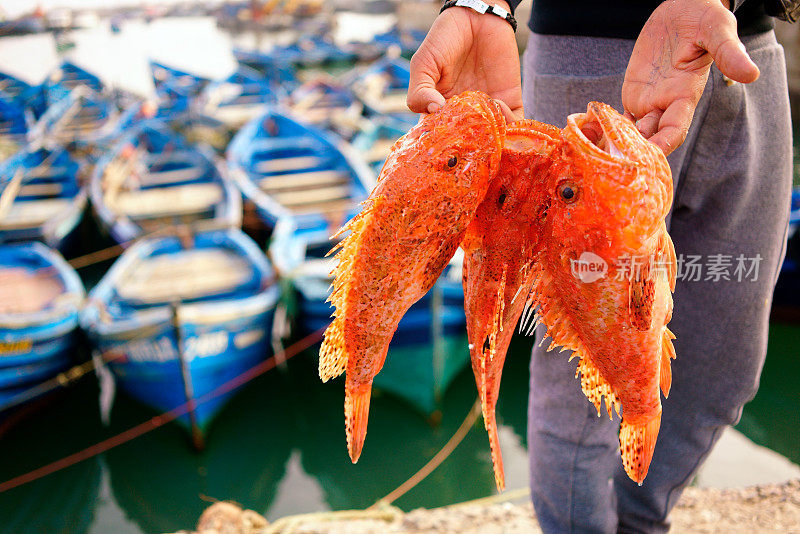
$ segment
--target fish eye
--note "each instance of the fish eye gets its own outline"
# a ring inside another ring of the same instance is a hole
[[[567,204],[575,202],[578,198],[578,188],[574,185],[566,181],[561,183],[558,187],[558,194],[563,201]]]
[[[457,165],[458,161],[458,157],[457,155],[453,155],[448,159],[447,164],[448,168],[453,168]]]

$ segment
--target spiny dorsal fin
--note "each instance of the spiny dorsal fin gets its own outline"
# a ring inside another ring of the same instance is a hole
[[[674,347],[672,343],[671,333],[666,327],[662,336],[662,350],[660,372],[660,387],[665,397],[668,397],[671,386],[671,359],[675,359],[676,355]]]
[[[589,400],[596,408],[600,417],[601,404],[604,396],[609,418],[612,418],[612,408],[619,416],[620,403],[613,391],[612,387],[608,383],[603,377],[587,356],[583,355],[578,353],[580,360],[576,372],[576,379],[580,375],[581,388],[583,392]]]
[[[661,234],[661,242],[659,248],[659,252],[661,265],[665,267],[669,282],[671,292],[675,291],[677,272],[677,265],[676,254],[673,241],[666,229],[666,225],[664,225]]]
[[[367,217],[374,211],[379,198],[365,200],[363,210],[343,227],[332,239],[339,237],[349,230],[349,233],[332,249],[331,253],[338,250],[336,257],[338,263],[331,273],[333,291],[328,299],[336,309],[334,313],[334,319],[325,332],[319,356],[319,375],[323,382],[336,377],[343,373],[346,368],[348,359],[345,345],[344,324],[343,318],[347,301],[347,293],[349,285],[351,264],[356,255]]]

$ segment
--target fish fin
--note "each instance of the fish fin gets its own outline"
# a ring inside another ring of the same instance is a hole
[[[325,331],[322,345],[320,350],[318,372],[323,382],[339,376],[345,370],[348,358],[345,346],[344,321],[351,266],[357,252],[361,234],[365,225],[365,219],[374,209],[377,198],[364,203],[364,209],[341,229],[332,239],[346,231],[350,231],[328,254],[338,250],[335,258],[339,261],[331,273],[333,290],[327,300],[335,307],[334,320]]]
[[[482,408],[484,423],[489,439],[490,449],[496,485],[499,492],[505,490],[504,466],[499,441],[496,421],[495,406],[488,407],[486,402],[482,398]]]
[[[601,375],[599,371],[590,360],[588,356],[582,355],[577,350],[576,353],[580,358],[576,371],[576,379],[580,374],[581,389],[588,399],[596,408],[599,416],[601,412],[601,404],[604,396],[607,412],[610,418],[612,418],[612,408],[619,416],[620,403],[615,394],[612,387]]]
[[[677,259],[673,241],[672,240],[664,225],[664,228],[662,234],[660,261],[666,269],[671,291],[675,291],[677,272]]]
[[[669,360],[676,358],[675,350],[670,336],[671,332],[668,335],[668,331],[666,328],[662,336],[662,351],[660,373],[660,386],[665,398],[668,397],[671,386],[671,382],[672,378],[671,373],[671,361]]]
[[[345,349],[343,322],[342,316],[335,318],[326,330],[319,355],[318,373],[322,381],[325,382],[342,374],[346,368],[348,359],[347,353]]]
[[[640,331],[644,331],[649,330],[652,322],[653,308],[655,296],[655,280],[651,272],[651,265],[648,263],[643,265],[639,273],[635,273],[629,283],[629,315],[631,326]]]
[[[661,422],[661,412],[643,425],[627,424],[623,417],[620,429],[620,450],[625,471],[634,482],[641,484],[647,474],[652,458]]]
[[[371,384],[361,385],[353,387],[346,387],[345,404],[346,433],[348,452],[352,462],[356,464],[361,454],[366,435],[371,392]]]

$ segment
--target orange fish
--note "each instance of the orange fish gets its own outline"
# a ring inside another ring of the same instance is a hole
[[[524,309],[532,279],[540,230],[538,221],[544,214],[540,212],[547,198],[545,187],[536,186],[544,183],[551,166],[554,154],[561,144],[560,129],[533,121],[521,121],[508,126],[499,170],[467,231],[462,246],[465,252],[463,278],[466,318],[472,366],[480,396],[485,427],[488,432],[497,488],[502,490],[505,486],[502,458],[498,441],[495,412],[504,360],[515,327]]]
[[[338,235],[349,232],[334,249],[338,249],[331,301],[335,307],[334,320],[328,328],[320,351],[319,374],[324,382],[346,371],[345,412],[348,451],[353,463],[360,457],[366,432],[372,381],[383,365],[389,344],[401,318],[409,308],[431,288],[457,249],[498,168],[505,132],[505,122],[499,105],[483,93],[467,92],[452,98],[437,112],[426,116],[395,144],[381,172],[377,186],[366,201],[362,212],[341,229]]]
[[[530,215],[540,217],[535,272],[529,302],[545,326],[554,346],[570,349],[580,360],[577,371],[583,392],[599,411],[604,396],[609,417],[614,406],[618,414],[621,406],[620,449],[624,468],[631,479],[641,484],[648,471],[660,425],[661,407],[659,388],[667,397],[671,382],[670,360],[676,356],[667,324],[671,319],[676,270],[675,252],[664,222],[672,203],[673,189],[670,169],[662,151],[643,137],[631,122],[605,104],[591,102],[585,114],[571,115],[562,133],[563,144],[544,185],[548,200],[544,217],[540,206]]]

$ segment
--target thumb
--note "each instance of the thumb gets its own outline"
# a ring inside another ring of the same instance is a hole
[[[407,97],[407,104],[410,110],[417,113],[432,113],[445,104],[445,97],[435,88],[441,76],[440,71],[425,49],[421,49],[412,57],[411,64],[409,89]]]
[[[445,98],[431,85],[418,84],[416,87],[410,86],[407,98],[407,104],[410,110],[416,113],[432,113],[436,111],[445,104]]]
[[[749,56],[743,44],[738,38],[735,16],[721,5],[720,10],[708,15],[716,20],[701,25],[700,40],[700,45],[709,52],[721,72],[730,79],[743,83],[750,83],[758,79],[760,73],[758,67]]]

